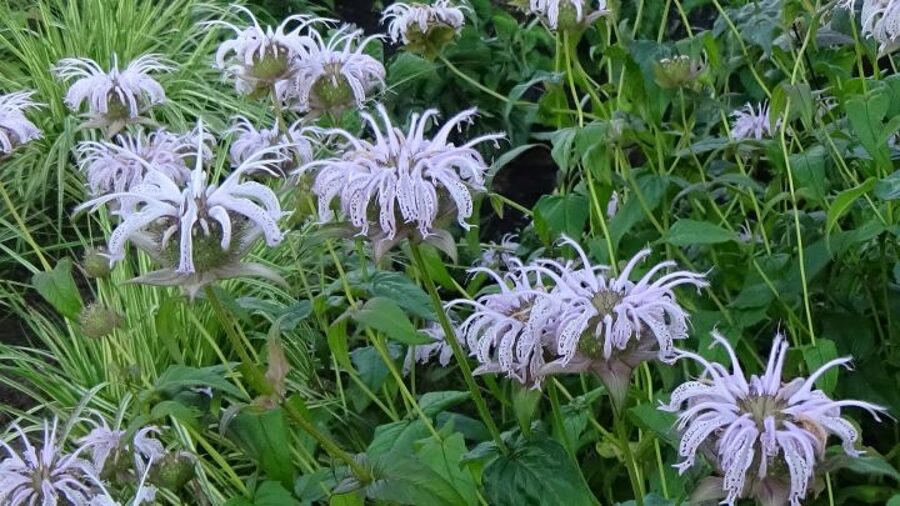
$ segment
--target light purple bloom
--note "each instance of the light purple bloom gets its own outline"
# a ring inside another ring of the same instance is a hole
[[[747,379],[730,344],[720,334],[713,332],[713,338],[726,349],[731,360],[732,370],[720,364],[708,361],[695,353],[680,351],[678,357],[689,358],[703,365],[704,373],[700,379],[686,382],[675,389],[665,410],[678,412],[678,429],[683,432],[678,452],[684,459],[677,467],[682,473],[693,465],[701,445],[708,445],[715,464],[723,474],[722,485],[726,497],[722,504],[734,505],[739,498],[784,488],[789,490],[784,497],[794,506],[799,506],[805,497],[818,460],[823,456],[829,435],[837,435],[842,441],[844,451],[852,457],[861,454],[854,446],[860,436],[853,425],[841,417],[841,407],[860,407],[870,412],[876,420],[884,408],[863,401],[849,400],[832,401],[823,391],[815,389],[814,382],[832,367],[849,364],[850,357],[835,359],[825,364],[806,378],[797,378],[787,383],[782,383],[782,371],[788,348],[785,338],[780,333],[775,337],[765,371],[761,376],[752,375]],[[777,469],[781,465],[786,466],[789,477],[779,476]]]
[[[65,453],[57,436],[58,421],[49,422],[45,420],[43,426],[43,440],[39,447],[34,447],[21,428],[14,425],[13,429],[18,433],[22,452],[14,450],[9,444],[0,440],[0,445],[6,452],[8,456],[0,462],[0,503],[10,506],[41,505],[50,506],[63,502],[79,505],[86,504],[94,494],[94,486],[98,481],[89,462],[80,458],[78,450],[72,454]]]
[[[151,73],[172,71],[173,67],[164,61],[160,55],[148,54],[133,60],[123,70],[119,69],[117,56],[113,55],[112,67],[107,73],[96,61],[86,58],[64,58],[53,69],[54,74],[63,81],[75,81],[70,86],[64,100],[71,110],[78,112],[83,103],[87,103],[89,119],[83,126],[91,128],[96,127],[107,127],[111,135],[123,128],[125,124],[142,121],[140,117],[150,107],[164,102],[166,98],[163,87],[152,77]]]
[[[601,17],[610,14],[606,0],[597,0],[596,7],[592,6],[592,0],[530,0],[529,6],[531,13],[539,16],[551,30],[564,29],[570,29],[576,26],[588,26]]]
[[[165,453],[164,447],[157,437],[161,431],[155,426],[143,427],[135,433],[130,441],[123,439],[127,432],[119,428],[114,429],[110,427],[102,417],[98,417],[98,421],[93,423],[94,427],[89,434],[78,440],[79,452],[86,451],[90,453],[94,470],[99,475],[104,475],[108,461],[116,461],[119,456],[130,454],[134,460],[134,469],[137,475],[144,474],[149,466],[163,457]]]
[[[148,134],[141,129],[136,132],[117,135],[112,141],[84,141],[79,143],[75,149],[78,156],[78,166],[85,173],[91,194],[96,196],[114,192],[124,192],[141,183],[149,169],[161,172],[178,184],[182,184],[189,179],[191,171],[187,163],[186,159],[195,155],[195,141],[191,135],[178,135],[162,130],[155,131]]]
[[[735,111],[731,114],[734,120],[731,131],[731,138],[735,140],[753,139],[758,140],[771,137],[773,133],[770,122],[769,106],[767,102],[763,102],[756,108],[752,105],[748,103],[742,108]],[[781,123],[780,118],[775,124],[776,130]]]
[[[42,132],[25,115],[25,111],[42,107],[38,103],[33,101],[32,98],[35,92],[31,91],[21,91],[0,96],[0,155],[5,155],[10,153],[17,147],[42,137]]]
[[[543,378],[542,369],[545,363],[545,347],[552,348],[558,321],[555,314],[535,311],[536,300],[547,292],[539,276],[525,267],[515,258],[511,263],[509,272],[502,274],[486,268],[472,268],[469,272],[486,274],[496,282],[496,291],[489,291],[475,300],[457,299],[447,304],[448,309],[463,306],[471,306],[473,311],[458,328],[459,338],[481,364],[476,370],[475,374],[494,373],[504,373],[524,384],[539,388]]]
[[[301,127],[301,120],[288,127],[286,133],[281,132],[277,125],[270,128],[256,128],[250,120],[243,116],[237,116],[233,125],[226,133],[234,134],[229,153],[233,162],[239,164],[248,159],[261,150],[272,148],[278,148],[270,155],[284,160],[293,167],[311,162],[314,158],[314,150],[319,143],[316,137],[320,130],[315,127]]]
[[[126,242],[130,241],[165,265],[165,269],[139,277],[133,281],[151,284],[183,286],[192,296],[203,286],[215,280],[246,275],[254,275],[280,280],[275,272],[256,264],[243,264],[239,261],[261,237],[270,247],[279,244],[284,236],[277,223],[283,215],[277,196],[270,188],[254,181],[242,181],[243,175],[256,170],[264,170],[282,160],[267,158],[276,148],[261,150],[243,162],[219,185],[211,183],[203,162],[204,141],[202,133],[197,140],[195,163],[190,179],[181,185],[165,174],[150,167],[142,182],[127,191],[112,193],[95,198],[79,206],[76,211],[91,208],[95,210],[104,204],[115,201],[121,205],[115,213],[123,219],[108,240],[108,252],[111,264],[124,258]],[[171,244],[174,236],[176,244]]]
[[[306,55],[313,40],[301,33],[311,24],[328,21],[304,15],[294,15],[286,18],[275,28],[268,26],[263,28],[252,13],[244,7],[236,5],[233,8],[247,15],[253,25],[243,29],[222,20],[211,24],[216,25],[224,25],[235,32],[235,37],[222,43],[216,53],[216,66],[236,78],[236,89],[242,93],[250,93],[262,87],[275,85],[280,89],[286,79],[290,79],[297,70],[298,61]],[[287,26],[296,22],[296,27],[288,31]]]
[[[516,234],[504,234],[501,238],[500,244],[492,242],[484,246],[481,257],[477,260],[477,266],[492,269],[510,265],[518,260],[515,254],[520,245],[516,240]]]
[[[385,72],[384,65],[364,52],[366,47],[381,36],[371,36],[361,40],[362,30],[353,30],[351,25],[345,25],[336,31],[326,40],[316,31],[310,32],[311,42],[306,53],[298,62],[297,71],[285,88],[283,94],[279,94],[287,103],[299,112],[330,113],[339,113],[352,105],[361,106],[371,91],[378,86],[384,86]]]
[[[451,347],[445,339],[445,334],[439,323],[433,322],[428,326],[419,332],[432,338],[433,342],[425,344],[410,346],[404,361],[403,372],[404,375],[408,374],[412,369],[416,363],[424,364],[430,361],[433,357],[437,356],[439,365],[446,367],[450,362],[453,357],[453,352]]]
[[[504,138],[500,133],[479,136],[459,146],[448,140],[451,132],[465,122],[471,122],[476,113],[475,109],[466,110],[450,119],[430,138],[426,136],[426,129],[439,112],[433,109],[412,115],[407,133],[394,126],[384,107],[379,104],[378,111],[383,128],[375,117],[364,113],[363,117],[376,139],[372,142],[358,138],[341,129],[329,132],[345,137],[351,146],[342,158],[312,162],[304,169],[321,167],[312,189],[318,198],[320,221],[327,222],[336,219],[330,204],[337,198],[343,212],[361,235],[368,235],[373,216],[377,215],[376,251],[386,251],[397,238],[414,234],[423,240],[438,239],[443,250],[453,245],[452,238],[439,221],[455,214],[459,224],[465,228],[469,227],[466,221],[473,213],[472,190],[482,190],[487,163],[473,147],[482,142]]]
[[[382,18],[382,23],[390,21],[387,32],[394,43],[409,44],[419,37],[428,37],[428,33],[435,28],[449,28],[455,33],[459,32],[465,22],[463,10],[470,10],[465,6],[453,6],[449,0],[436,0],[433,4],[411,3],[396,2],[385,9]]]

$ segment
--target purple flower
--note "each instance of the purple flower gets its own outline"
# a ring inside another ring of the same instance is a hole
[[[33,140],[41,138],[42,133],[25,115],[25,110],[42,107],[32,100],[33,91],[21,91],[0,96],[0,155],[6,155],[10,153],[17,147]]]
[[[65,97],[65,101],[71,110],[78,111],[83,103],[87,102],[89,119],[81,126],[87,128],[106,127],[110,136],[122,129],[126,124],[144,121],[139,117],[152,106],[164,102],[166,98],[164,89],[150,74],[154,72],[167,72],[173,70],[172,66],[165,62],[160,55],[148,54],[135,59],[122,70],[119,69],[117,56],[113,55],[112,67],[107,73],[96,61],[86,58],[64,58],[53,69],[54,74],[63,81],[74,80]]]
[[[724,504],[734,505],[739,498],[774,493],[780,489],[785,491],[780,494],[794,506],[798,506],[805,497],[818,460],[823,456],[829,435],[836,435],[842,440],[844,452],[853,457],[862,453],[853,447],[860,436],[853,425],[841,416],[841,408],[855,406],[869,411],[876,420],[884,408],[867,402],[852,400],[833,401],[823,392],[814,388],[814,382],[832,367],[849,364],[850,357],[835,359],[825,364],[806,378],[797,378],[787,383],[782,383],[782,371],[788,348],[784,335],[775,335],[765,372],[760,376],[752,375],[747,379],[730,344],[720,334],[713,332],[713,338],[726,349],[733,365],[730,371],[723,365],[709,361],[694,353],[679,350],[678,358],[689,358],[703,365],[704,373],[700,379],[682,384],[673,391],[670,402],[661,408],[678,413],[678,428],[682,433],[679,454],[684,458],[677,467],[682,473],[694,464],[697,452],[703,447],[708,450],[713,461],[723,475],[722,486],[725,496]],[[786,466],[789,476],[780,474]]]
[[[433,357],[437,356],[439,365],[446,367],[450,362],[453,357],[453,352],[451,347],[445,339],[445,334],[439,323],[433,322],[428,326],[419,332],[432,338],[433,342],[427,344],[411,346],[408,351],[404,361],[403,372],[406,376],[416,363],[424,364],[430,361]]]
[[[769,106],[765,101],[756,108],[752,105],[748,103],[742,108],[734,111],[732,114],[734,120],[731,131],[731,138],[735,140],[741,140],[750,139],[761,140],[772,136],[773,132],[770,122]],[[775,128],[777,129],[781,122],[780,118],[776,123]]]
[[[462,227],[468,228],[467,220],[473,213],[472,190],[482,190],[487,165],[474,146],[482,142],[504,138],[499,134],[481,135],[459,146],[448,140],[451,132],[465,122],[470,122],[477,112],[473,109],[464,111],[445,122],[434,136],[426,137],[426,129],[439,112],[433,109],[412,116],[407,133],[394,126],[384,107],[379,105],[378,110],[383,128],[372,115],[362,114],[375,138],[372,142],[358,138],[343,130],[329,131],[345,138],[351,145],[343,157],[313,162],[303,169],[321,167],[312,189],[318,198],[319,215],[322,222],[332,221],[335,217],[330,204],[339,198],[341,209],[361,235],[368,235],[375,215],[378,230],[374,237],[377,257],[382,255],[403,237],[413,235],[419,239],[431,241],[452,255],[455,251],[452,237],[440,222],[454,215]]]
[[[516,234],[504,234],[499,243],[492,242],[484,246],[481,257],[477,260],[476,265],[479,267],[494,269],[510,265],[512,263],[519,261],[515,256],[515,252],[520,246],[516,239]]]
[[[34,447],[21,428],[14,425],[13,428],[19,435],[21,451],[16,451],[8,444],[0,439],[0,445],[7,453],[8,457],[0,461],[0,503],[11,506],[19,506],[40,504],[53,505],[63,502],[74,504],[86,504],[93,495],[94,487],[99,482],[90,463],[79,456],[80,450],[72,454],[64,453],[61,442],[57,438],[58,421],[54,419],[52,424],[45,420],[43,426],[43,441],[39,447]]]
[[[320,143],[315,136],[320,130],[315,127],[300,127],[300,120],[290,126],[286,132],[281,132],[277,125],[270,128],[256,128],[250,120],[243,116],[236,116],[234,125],[226,132],[234,134],[229,153],[233,163],[240,164],[261,150],[278,147],[271,155],[285,160],[286,164],[296,168],[296,164],[303,165],[313,161],[315,147]]]

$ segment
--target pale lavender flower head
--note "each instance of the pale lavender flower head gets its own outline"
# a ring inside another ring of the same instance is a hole
[[[249,275],[280,281],[280,277],[269,269],[257,264],[247,264],[240,261],[261,237],[270,247],[279,244],[284,236],[277,223],[283,215],[277,196],[271,189],[257,182],[241,180],[249,172],[263,170],[282,160],[265,158],[277,148],[270,148],[259,151],[241,164],[220,184],[211,183],[203,161],[204,142],[201,134],[197,141],[195,165],[188,181],[180,185],[165,174],[150,167],[142,182],[127,191],[112,193],[95,198],[79,206],[76,210],[97,209],[104,204],[115,201],[120,205],[115,212],[122,220],[108,240],[108,253],[111,264],[124,258],[126,242],[131,242],[150,255],[165,268],[136,278],[135,282],[168,286],[182,286],[192,297],[202,287],[217,280]]]
[[[450,119],[431,137],[426,136],[426,129],[439,112],[433,109],[412,116],[406,134],[393,124],[384,107],[379,104],[378,111],[383,128],[376,118],[368,114],[362,114],[376,140],[372,142],[357,138],[343,129],[330,132],[346,138],[350,148],[341,158],[312,162],[303,170],[320,167],[312,189],[318,198],[319,215],[322,222],[334,221],[335,215],[330,205],[338,198],[341,209],[361,235],[373,235],[377,257],[381,256],[404,237],[428,241],[455,257],[455,244],[451,235],[444,229],[454,214],[461,227],[468,228],[467,220],[473,213],[472,190],[483,190],[486,162],[474,147],[479,143],[504,138],[499,133],[479,136],[459,146],[449,140],[450,133],[475,117],[475,109],[466,110]],[[369,234],[374,222],[378,232]]]
[[[156,438],[161,432],[156,426],[149,426],[139,429],[128,441],[125,437],[128,432],[119,428],[112,429],[102,417],[98,417],[98,421],[92,421],[94,428],[84,437],[78,440],[79,452],[84,451],[90,454],[94,471],[97,475],[105,477],[113,477],[121,473],[127,473],[131,464],[126,461],[132,459],[134,472],[139,476],[145,473],[149,466],[158,461],[165,455],[164,445]]]
[[[767,102],[763,102],[756,108],[752,105],[748,103],[742,108],[734,111],[731,116],[734,119],[731,131],[731,138],[735,140],[740,140],[751,139],[760,140],[771,137],[773,133],[770,121],[769,106]],[[775,130],[781,123],[780,119],[776,121]]]
[[[236,5],[233,8],[247,15],[252,24],[244,29],[223,21],[212,23],[214,25],[223,25],[235,32],[234,38],[224,41],[217,50],[215,59],[217,67],[236,79],[235,87],[239,92],[247,94],[258,91],[264,91],[275,85],[280,90],[286,80],[294,76],[299,60],[305,57],[312,42],[309,36],[301,33],[312,24],[328,21],[305,15],[294,15],[286,18],[276,27],[267,26],[263,28],[252,13],[244,7]],[[288,25],[294,25],[293,29],[288,29]]]
[[[862,0],[862,6],[860,16],[861,22],[860,31],[869,38],[874,38],[879,44],[879,54],[884,55],[890,53],[897,49],[900,36],[900,3],[894,0]],[[835,6],[847,9],[852,13],[856,0],[840,0]]]
[[[0,446],[7,452],[7,457],[0,461],[0,503],[11,506],[20,506],[40,504],[47,506],[61,503],[86,504],[94,494],[95,485],[98,481],[89,462],[81,458],[78,451],[71,454],[65,453],[57,434],[58,420],[50,422],[45,420],[43,426],[43,440],[39,447],[35,447],[20,427],[14,425],[13,429],[19,436],[21,452],[17,451],[0,439]]]
[[[516,234],[504,234],[499,243],[492,242],[484,246],[481,257],[477,261],[476,266],[491,269],[495,269],[512,265],[519,261],[515,254],[520,245],[516,240]]]
[[[382,23],[388,23],[388,35],[394,43],[403,43],[409,50],[428,55],[436,54],[443,46],[451,41],[459,32],[465,23],[464,10],[469,10],[468,6],[453,6],[449,0],[436,0],[433,4],[411,3],[396,2],[385,9],[382,18]]]
[[[597,0],[595,6],[593,0],[530,0],[529,7],[531,13],[537,15],[552,30],[574,31],[590,25],[599,18],[610,14],[606,0]]]
[[[75,151],[78,157],[78,166],[86,176],[88,187],[92,195],[96,196],[114,192],[124,192],[141,183],[149,169],[161,172],[178,184],[182,184],[189,179],[191,171],[186,161],[195,154],[195,142],[191,135],[176,135],[161,129],[148,134],[141,129],[135,133],[118,134],[112,141],[82,141],[76,146]]]
[[[438,363],[442,366],[446,367],[450,362],[453,357],[452,347],[447,343],[443,329],[438,323],[432,322],[425,328],[420,330],[420,333],[430,337],[433,341],[429,343],[416,345],[409,348],[404,361],[403,374],[406,375],[412,370],[416,363],[424,364],[429,362],[434,356],[438,357]]]
[[[487,268],[472,268],[469,272],[486,274],[495,281],[495,286],[475,300],[457,299],[447,304],[448,309],[469,305],[473,311],[458,327],[459,338],[481,365],[473,372],[477,374],[492,373],[502,373],[526,385],[539,389],[544,375],[542,369],[545,364],[545,348],[552,348],[558,323],[557,315],[535,310],[536,303],[547,291],[539,276],[525,267],[515,258],[508,271],[502,274]]]
[[[281,167],[283,173],[313,161],[315,148],[319,145],[318,137],[319,129],[315,127],[303,127],[299,120],[282,132],[277,124],[270,128],[256,128],[250,120],[243,116],[236,116],[232,127],[226,132],[234,135],[229,152],[232,163],[240,164],[261,150],[272,148],[277,148],[270,156],[278,158],[285,161],[285,167]]]
[[[286,103],[299,112],[326,113],[337,114],[353,106],[360,107],[372,91],[379,86],[384,86],[385,70],[381,62],[364,53],[365,48],[373,41],[381,37],[376,35],[361,39],[363,31],[354,29],[349,25],[344,25],[333,33],[327,40],[314,30],[310,35],[312,41],[305,56],[299,61],[297,71],[280,95]]]
[[[678,428],[682,433],[679,453],[683,460],[677,467],[682,473],[694,464],[698,450],[704,450],[722,474],[721,485],[725,504],[734,505],[741,497],[752,497],[799,506],[806,495],[818,461],[823,457],[829,435],[841,438],[844,451],[852,457],[862,453],[854,447],[860,435],[853,425],[841,416],[841,408],[858,407],[869,411],[877,421],[884,408],[867,402],[852,400],[832,400],[823,392],[815,388],[815,381],[834,366],[850,364],[850,357],[835,359],[825,364],[806,378],[798,378],[786,383],[782,383],[782,373],[788,346],[783,334],[775,335],[765,372],[761,376],[752,375],[747,379],[733,349],[726,339],[714,331],[713,340],[725,348],[732,362],[731,369],[690,352],[680,351],[678,357],[689,358],[704,366],[704,374],[700,379],[682,384],[673,391],[670,402],[661,409],[678,413]]]
[[[0,155],[7,155],[19,146],[42,137],[42,132],[25,115],[26,110],[40,108],[41,104],[34,102],[32,98],[35,92],[31,91],[21,91],[0,96]]]
[[[164,102],[166,98],[163,87],[150,74],[157,72],[167,72],[174,69],[160,55],[146,54],[132,61],[123,70],[119,69],[117,56],[113,55],[112,68],[107,72],[96,61],[86,58],[64,58],[51,70],[61,81],[73,81],[66,94],[65,101],[70,109],[77,112],[86,102],[89,119],[81,126],[87,128],[106,127],[110,135],[120,131],[126,124],[145,121],[141,117],[150,107]]]

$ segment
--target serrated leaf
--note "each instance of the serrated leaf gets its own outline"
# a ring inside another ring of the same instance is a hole
[[[366,496],[371,500],[415,506],[458,506],[467,502],[450,483],[420,460],[399,452],[390,452],[368,460],[372,470],[373,481],[365,487]]]
[[[51,271],[35,273],[32,279],[32,284],[41,296],[61,315],[69,319],[77,320],[83,308],[83,302],[72,274],[72,263],[70,259],[62,258]]]
[[[462,456],[468,453],[462,433],[456,433],[439,441],[433,438],[427,439],[419,448],[416,454],[421,461],[446,480],[463,498],[466,505],[474,505],[478,503],[478,493],[475,482],[471,474],[461,467]]]
[[[400,272],[385,271],[379,270],[371,275],[368,286],[370,293],[376,297],[383,297],[395,302],[403,309],[423,319],[436,320],[436,314],[431,306],[429,297],[423,289],[406,275]]]
[[[385,297],[374,297],[366,302],[361,308],[350,310],[350,316],[356,321],[382,333],[391,339],[407,344],[427,344],[433,341],[430,337],[418,332],[404,312],[396,303]]]
[[[665,238],[666,243],[676,246],[688,246],[702,244],[715,244],[737,240],[737,234],[712,223],[688,219],[681,219],[671,226]]]

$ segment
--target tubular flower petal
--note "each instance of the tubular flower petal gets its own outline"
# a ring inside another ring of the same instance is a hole
[[[285,133],[276,125],[271,128],[256,128],[245,116],[237,116],[232,127],[226,132],[234,135],[229,152],[232,162],[238,165],[263,149],[278,148],[268,156],[278,158],[286,163],[284,172],[313,161],[315,148],[320,144],[317,134],[321,131],[315,127],[302,127],[299,121],[290,126]]]
[[[851,358],[842,358],[826,363],[807,378],[797,378],[787,383],[782,383],[782,372],[789,345],[781,333],[775,336],[764,374],[746,377],[732,347],[724,337],[714,332],[713,339],[726,349],[731,361],[731,369],[690,352],[680,351],[678,357],[695,360],[705,369],[702,379],[686,382],[673,391],[670,402],[660,408],[678,413],[678,428],[682,434],[679,453],[683,460],[677,467],[682,473],[694,465],[701,444],[711,448],[714,462],[723,475],[722,486],[725,496],[724,504],[734,505],[741,497],[758,497],[783,489],[792,506],[799,506],[806,495],[818,461],[824,454],[829,435],[836,435],[842,440],[844,451],[852,457],[862,453],[854,448],[859,436],[855,427],[841,416],[841,408],[853,406],[866,409],[877,421],[884,408],[867,402],[852,400],[833,401],[823,391],[814,388],[814,382],[832,367],[849,364]],[[788,476],[778,473],[786,467]]]
[[[385,9],[382,18],[382,23],[388,23],[388,35],[394,43],[402,43],[407,49],[430,56],[436,53],[456,36],[465,24],[464,10],[470,10],[465,6],[453,6],[449,0],[438,0],[432,4],[408,3],[398,2],[391,5]]]
[[[764,102],[755,107],[748,103],[742,108],[733,112],[731,117],[734,119],[731,131],[731,138],[735,140],[740,140],[751,139],[760,140],[771,137],[773,133],[770,121],[769,108],[768,103]],[[781,123],[780,119],[776,121],[775,130]]]
[[[0,155],[7,155],[19,146],[42,137],[42,132],[24,115],[27,110],[42,107],[39,103],[32,101],[33,91],[21,91],[0,96]]]
[[[597,0],[596,9],[592,5],[592,0],[530,0],[529,6],[531,13],[537,15],[552,30],[573,31],[582,28],[591,24],[599,18],[610,14],[606,0]]]

